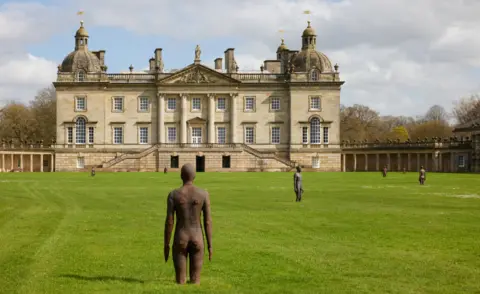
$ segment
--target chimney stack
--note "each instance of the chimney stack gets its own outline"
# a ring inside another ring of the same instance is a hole
[[[161,71],[163,66],[162,55],[162,48],[158,48],[154,50],[155,56],[155,67],[153,68],[159,67]]]
[[[216,58],[214,61],[215,65],[215,69],[217,70],[221,70],[222,68],[222,58]]]
[[[99,50],[98,52],[99,58],[101,65],[105,65],[105,52],[107,51],[103,50]]]
[[[232,67],[236,66],[234,64],[234,48],[229,48],[224,52],[225,54],[225,68],[228,74],[229,73],[233,72],[236,70]]]
[[[149,58],[149,70],[153,72],[154,70],[155,72],[155,58],[151,58],[150,60]]]

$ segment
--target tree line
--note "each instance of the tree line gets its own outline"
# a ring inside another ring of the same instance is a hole
[[[455,102],[451,113],[438,105],[433,105],[424,115],[416,117],[406,116],[383,116],[378,112],[364,105],[357,104],[350,106],[341,105],[340,114],[341,140],[352,142],[398,140],[403,141],[430,138],[451,138],[453,128],[452,119],[461,124],[480,119],[480,95],[471,95]],[[23,103],[12,101],[0,109],[0,139],[10,141],[14,143],[36,143],[41,141],[50,143],[56,137],[56,93],[53,87],[41,89],[30,103]]]

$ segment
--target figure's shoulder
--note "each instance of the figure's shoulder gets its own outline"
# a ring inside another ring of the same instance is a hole
[[[206,198],[209,194],[207,191],[197,186],[195,186],[195,194],[202,197],[202,198]]]

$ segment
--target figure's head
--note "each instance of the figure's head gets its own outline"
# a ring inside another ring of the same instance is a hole
[[[296,171],[300,173],[301,172],[301,168],[302,167],[298,166],[296,167]]]
[[[185,182],[193,181],[195,178],[195,171],[193,165],[189,163],[186,164],[181,167],[181,178],[185,184]]]
[[[422,167],[421,165],[420,169],[424,169],[423,165]]]

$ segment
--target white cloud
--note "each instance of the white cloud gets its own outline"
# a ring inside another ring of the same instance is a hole
[[[182,2],[166,0],[105,0],[101,1],[83,0],[81,8],[85,10],[85,19],[87,26],[121,27],[134,33],[153,36],[166,36],[178,40],[196,42],[207,39],[234,37],[243,42],[236,49],[237,63],[241,69],[258,69],[264,59],[273,59],[281,36],[278,31],[282,28],[287,46],[291,49],[300,49],[300,36],[309,18],[318,35],[318,49],[331,58],[332,62],[339,64],[342,78],[346,80],[342,94],[342,101],[347,104],[357,103],[366,104],[387,114],[418,114],[425,111],[431,104],[440,104],[448,108],[453,100],[479,89],[478,81],[480,77],[480,39],[476,36],[480,30],[480,0],[346,0],[342,1],[322,0],[247,0],[243,1],[229,0],[186,0]],[[24,49],[32,42],[36,42],[63,28],[57,25],[59,16],[73,14],[79,3],[72,1],[59,1],[59,7],[51,9],[41,4],[5,4],[0,7],[0,41],[3,45],[8,40],[8,50],[0,49],[0,66],[5,65],[5,56],[15,49]],[[25,66],[10,84],[14,85],[19,80],[25,82],[30,66]],[[307,9],[313,12],[308,16],[301,13]],[[0,85],[0,95],[5,92],[5,85]],[[62,22],[71,21],[63,17]],[[221,50],[230,46],[226,43]],[[29,59],[32,64],[39,62]],[[72,36],[67,31],[65,37]]]

